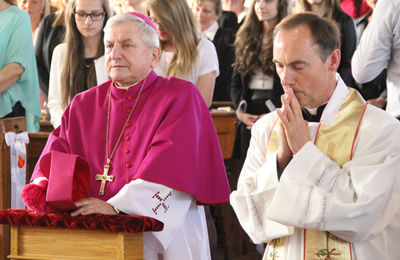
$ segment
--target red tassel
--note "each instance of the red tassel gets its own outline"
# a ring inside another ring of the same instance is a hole
[[[55,210],[55,208],[49,205],[46,201],[46,193],[48,181],[46,180],[42,180],[38,185],[34,184],[28,184],[24,186],[22,191],[21,196],[25,204],[28,208],[40,213],[47,213]]]

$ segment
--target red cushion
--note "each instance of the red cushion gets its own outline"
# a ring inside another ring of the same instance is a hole
[[[95,214],[84,216],[80,215],[76,217],[71,217],[70,213],[65,212],[63,213],[46,213],[44,214],[35,212],[30,210],[20,209],[6,209],[0,211],[0,224],[24,225],[29,226],[40,226],[55,227],[71,229],[78,229],[101,230],[116,232],[123,232],[136,233],[148,231],[159,231],[163,230],[163,223],[151,217],[128,215],[111,215]]]

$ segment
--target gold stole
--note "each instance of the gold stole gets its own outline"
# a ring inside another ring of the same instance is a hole
[[[335,123],[331,126],[327,126],[320,123],[315,140],[315,145],[332,160],[336,162],[341,168],[347,161],[351,160],[354,143],[358,132],[358,128],[365,111],[366,105],[364,101],[357,91],[349,88],[349,94],[338,111]],[[351,243],[345,241],[325,231],[320,231],[304,229],[304,260],[325,259],[350,260],[352,259],[351,250]],[[269,260],[279,259],[280,252],[285,245],[285,237],[271,241],[268,246],[266,253],[263,258]],[[279,143],[279,138],[278,134],[279,124],[277,119],[272,130],[267,145],[267,154],[272,154],[278,149]]]

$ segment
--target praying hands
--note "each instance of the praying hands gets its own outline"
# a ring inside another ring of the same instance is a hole
[[[280,120],[279,139],[280,140],[279,145],[277,158],[278,162],[278,166],[280,170],[283,170],[290,161],[293,155],[297,153],[307,142],[311,140],[308,128],[308,124],[303,118],[300,105],[296,97],[293,92],[293,89],[289,87],[290,88],[285,88],[285,94],[281,96],[282,107],[276,110]]]

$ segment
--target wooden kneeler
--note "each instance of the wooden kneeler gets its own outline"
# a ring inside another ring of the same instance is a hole
[[[9,259],[54,259],[87,260],[91,259],[106,260],[114,259],[123,260],[136,260],[143,259],[143,246],[142,233],[134,233],[114,232],[95,230],[73,230],[60,228],[36,227],[11,225],[11,245]]]
[[[143,259],[143,232],[148,231],[160,231],[163,227],[162,223],[154,219],[140,216],[120,215],[103,215],[99,214],[86,216],[71,217],[68,213],[60,213],[38,214],[28,210],[13,210],[9,209],[0,211],[0,224],[11,224],[11,253],[7,259],[20,259],[45,260],[49,259],[82,260],[107,260],[111,259],[122,260],[136,260]]]

